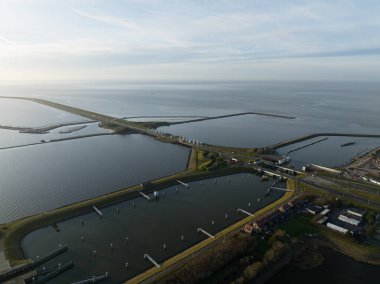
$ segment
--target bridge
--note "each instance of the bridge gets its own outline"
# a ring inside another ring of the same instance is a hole
[[[269,176],[274,177],[278,177],[276,178],[287,180],[285,179],[291,178],[291,177],[285,174],[280,174],[270,170],[257,166],[251,166],[251,168],[255,171],[260,173],[260,172],[268,175]]]
[[[278,190],[281,191],[290,192],[294,192],[294,190],[292,190],[285,188],[273,187],[273,185],[270,189]]]

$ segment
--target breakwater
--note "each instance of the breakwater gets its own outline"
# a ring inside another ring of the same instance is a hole
[[[274,150],[276,150],[283,147],[301,142],[314,138],[324,136],[348,137],[354,137],[375,138],[380,138],[380,134],[366,134],[350,133],[329,132],[325,133],[317,133],[304,136],[290,140],[285,141],[266,147],[267,148]]]
[[[52,130],[63,127],[68,126],[78,125],[85,124],[94,123],[98,121],[95,121],[90,120],[88,121],[83,121],[73,122],[61,123],[43,126],[37,127],[30,127],[18,126],[0,125],[0,129],[11,130],[16,130],[22,133],[39,134],[43,134],[47,133]]]

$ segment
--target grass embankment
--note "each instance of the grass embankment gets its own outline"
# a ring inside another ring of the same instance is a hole
[[[196,148],[192,147],[190,152],[187,166],[187,170],[189,171],[193,171],[197,170],[197,165],[198,153],[199,152]]]
[[[228,163],[226,159],[222,156],[219,155],[214,152],[209,151],[207,150],[203,150],[199,149],[198,151],[197,160],[197,170],[200,171],[213,171],[222,169],[228,167]]]
[[[261,148],[248,148],[230,147],[215,145],[210,145],[210,149],[211,148],[215,151],[222,153],[228,154],[237,158],[242,161],[249,162],[265,152],[265,150]]]
[[[165,261],[161,264],[161,268],[154,267],[140,274],[125,283],[140,283],[147,280],[154,275],[156,275],[156,278],[161,276],[157,275],[166,269],[170,268],[174,265],[185,260],[200,251],[205,249],[216,242],[220,241],[227,236],[243,227],[247,223],[252,221],[259,217],[264,215],[273,210],[281,206],[288,201],[293,196],[294,192],[286,192],[281,198],[268,205],[267,207],[261,209],[254,213],[253,217],[251,216],[247,217],[232,225],[224,229],[216,234],[214,239],[209,238],[195,245],[172,257]],[[288,189],[294,189],[294,183],[288,182]]]

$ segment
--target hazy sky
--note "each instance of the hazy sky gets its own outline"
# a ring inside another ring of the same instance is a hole
[[[175,80],[180,79],[197,80],[250,79],[311,80],[380,80],[380,0],[307,1],[299,0],[245,0],[60,0],[0,0],[0,81],[15,80],[102,79],[132,79],[147,80],[154,79]]]

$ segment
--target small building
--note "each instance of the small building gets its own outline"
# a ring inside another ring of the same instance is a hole
[[[329,228],[339,232],[345,234],[348,232],[348,229],[342,227],[332,223],[329,222],[325,225]]]
[[[305,210],[309,213],[313,215],[315,215],[319,213],[320,211],[320,207],[313,204],[309,204],[306,208],[305,206]]]
[[[338,220],[340,220],[347,223],[352,225],[357,226],[360,224],[361,220],[358,220],[354,218],[351,218],[351,217],[344,214],[340,214],[338,218]]]
[[[330,212],[330,209],[326,209],[328,208],[324,209],[322,212],[318,213],[323,216],[324,216]]]
[[[249,223],[245,225],[244,228],[244,232],[246,232],[248,234],[252,234],[253,230],[253,228],[252,224]]]
[[[364,214],[365,214],[365,210],[361,210],[356,208],[349,208],[348,210],[347,208],[347,213],[348,213],[355,216],[362,218],[363,218]]]

